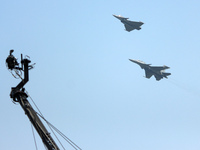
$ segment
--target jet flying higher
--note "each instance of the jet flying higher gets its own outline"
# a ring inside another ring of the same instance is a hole
[[[147,78],[151,78],[151,77],[153,74],[157,81],[161,80],[163,77],[167,78],[167,76],[171,75],[171,73],[167,73],[163,71],[166,69],[170,69],[169,68],[168,66],[149,66],[152,64],[146,64],[143,62],[139,60],[128,59],[131,61],[139,65],[141,68],[145,70],[146,79]]]
[[[112,15],[118,19],[124,24],[126,31],[130,32],[131,31],[135,29],[139,30],[142,28],[140,26],[144,24],[144,23],[140,21],[140,22],[133,21],[127,20],[130,18],[126,18],[119,15]]]

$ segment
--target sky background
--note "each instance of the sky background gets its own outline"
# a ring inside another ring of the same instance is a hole
[[[29,55],[32,63],[36,63],[35,68],[30,71],[30,80],[25,87],[44,116],[50,122],[84,150],[200,150],[200,82],[199,77],[200,71],[199,67],[200,61],[200,28],[200,0],[153,0],[149,1],[141,0],[122,0],[95,1],[89,0],[81,1],[59,0],[39,0],[30,1],[20,0],[1,0],[0,7],[0,39],[1,97],[0,116],[1,120],[0,137],[1,149],[8,150],[36,150],[30,122],[19,104],[13,104],[9,96],[12,87],[16,86],[20,81],[14,78],[6,68],[5,61],[11,48],[15,50],[13,54],[20,60],[20,54]],[[144,78],[145,72],[137,65],[127,59],[137,59],[158,66],[166,65],[171,68],[165,71],[172,74],[169,78],[158,81],[153,77],[149,79]],[[125,31],[123,25],[113,14],[128,17],[132,20],[145,22],[141,30]],[[35,131],[38,150],[46,149]],[[68,150],[72,149],[67,142],[63,143]]]

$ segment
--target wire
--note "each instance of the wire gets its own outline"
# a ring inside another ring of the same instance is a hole
[[[25,92],[28,96],[28,98],[29,96],[34,105],[42,116],[43,116],[41,112],[35,103],[30,95],[26,89]]]
[[[26,90],[26,93],[30,98],[33,103],[39,112],[40,113],[39,115],[36,111],[37,114],[43,118],[44,118],[44,117],[39,109],[31,97]],[[64,146],[62,144],[54,132],[49,125],[50,124],[47,124],[54,135],[60,144],[63,148],[65,150]]]
[[[36,108],[39,112],[40,113],[36,112],[36,114],[42,118],[47,124],[54,135],[60,144],[63,148],[65,150],[64,146],[62,144],[52,129],[52,128],[64,139],[76,150],[83,150],[78,146],[71,140],[60,131],[58,129],[45,119],[41,112],[31,97],[27,90],[25,90],[26,93],[30,98]]]
[[[83,150],[78,146],[71,140],[60,131],[54,126],[43,117],[39,115],[41,114],[37,114],[48,124],[59,134],[73,147],[77,150],[80,149],[78,150]],[[37,113],[37,112],[36,111],[36,113]]]
[[[32,123],[31,126],[34,139],[35,147],[36,145],[36,150],[38,150],[36,141],[34,132]]]
[[[16,70],[14,70],[15,72],[19,77],[20,78],[23,80],[22,76],[21,78],[22,73],[21,70],[14,69]],[[20,71],[20,75],[19,73]]]
[[[39,112],[38,114],[36,111],[37,114],[43,118],[44,118],[43,114],[41,112],[31,97],[27,90],[25,90],[26,93],[30,98],[36,108]],[[60,144],[63,148],[65,150],[64,146],[62,144],[54,132],[49,125],[50,124],[47,124],[54,135]]]

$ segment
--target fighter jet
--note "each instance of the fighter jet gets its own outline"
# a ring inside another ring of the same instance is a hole
[[[167,78],[167,76],[171,75],[171,73],[167,73],[163,71],[166,69],[170,69],[169,68],[168,66],[149,66],[152,64],[146,64],[143,62],[139,60],[128,59],[131,61],[139,65],[141,68],[145,70],[146,79],[147,78],[151,78],[151,77],[153,74],[157,81],[161,80],[163,77]]]
[[[139,22],[131,21],[127,20],[130,18],[126,18],[119,15],[112,15],[121,21],[124,25],[126,29],[125,30],[129,32],[135,29],[139,30],[142,28],[140,26],[144,24],[143,22]]]

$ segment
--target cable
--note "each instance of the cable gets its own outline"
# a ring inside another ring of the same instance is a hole
[[[60,144],[63,148],[65,150],[65,149],[61,142],[56,135],[48,123],[46,122],[52,132]],[[40,116],[37,112],[36,113]]]
[[[42,116],[43,116],[41,112],[31,97],[27,90],[25,90],[25,92],[28,96],[28,98],[29,96],[31,100],[36,108]]]
[[[38,114],[36,111],[37,114],[43,118],[44,118],[44,117],[39,109],[29,94],[27,90],[25,90],[26,93],[30,98],[34,105],[37,109],[39,112]],[[62,144],[54,132],[49,125],[50,124],[47,124],[54,135],[60,144],[63,148],[65,150],[64,146]]]
[[[36,141],[34,132],[32,123],[31,126],[34,139],[35,147],[36,145],[36,150],[38,150]]]
[[[77,149],[82,150],[79,146],[78,146],[71,140],[60,131],[54,126],[43,117],[39,114],[38,115],[48,124],[59,134],[71,145],[74,149],[79,150]],[[36,113],[37,113],[37,112],[36,111]]]
[[[64,138],[74,149],[79,150],[77,149],[82,150],[79,146],[78,146],[71,140],[60,131],[58,129],[45,119],[41,112],[31,97],[27,90],[25,90],[26,94],[28,95],[35,106],[39,112],[40,113],[36,112],[36,114],[42,118],[47,124],[54,135],[60,144],[63,148],[65,150],[64,146],[62,144],[54,132],[51,128],[53,128],[62,138],[63,136],[63,140]]]
[[[22,76],[21,78],[22,72],[16,69],[15,68],[15,72],[19,77],[20,78],[23,80]],[[21,74],[18,73],[19,71],[20,73]],[[13,76],[16,78],[14,75]]]

